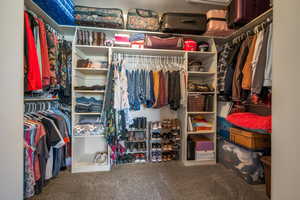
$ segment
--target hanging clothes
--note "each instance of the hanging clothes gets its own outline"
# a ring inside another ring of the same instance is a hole
[[[255,48],[256,43],[257,35],[254,35],[249,51],[244,67],[243,68],[243,72],[242,89],[247,90],[251,90],[252,72],[252,62],[254,54]]]
[[[263,39],[264,37],[264,39],[261,46],[261,50],[259,56],[259,60],[258,60],[256,68],[255,73],[253,73],[253,79],[251,87],[251,93],[254,94],[260,94],[263,86],[265,69],[266,65],[267,53],[267,49],[269,32],[269,28],[267,28],[264,32]]]
[[[69,135],[71,135],[70,118],[61,111],[55,108],[52,108],[48,111],[25,114],[24,125],[24,197],[27,198],[32,197],[33,195],[41,193],[46,181],[47,180],[58,175],[61,168],[69,166],[67,161],[71,155],[67,152],[70,152],[69,146],[70,140]]]
[[[27,91],[31,91],[38,90],[42,89],[42,83],[40,69],[35,42],[32,30],[28,13],[25,10],[24,14],[24,18],[25,34],[26,38],[25,40],[26,58],[27,67],[26,71],[27,79],[26,77],[27,82],[26,84],[27,88],[24,89]]]
[[[270,24],[269,29],[269,34],[267,47],[267,51],[266,66],[264,76],[264,81],[263,86],[267,87],[271,87],[272,85],[272,47],[273,41],[272,43],[273,35],[273,26],[274,25]]]
[[[239,51],[238,58],[237,56],[237,61],[235,67],[235,71],[233,76],[232,95],[232,99],[235,101],[240,101],[241,99],[242,90],[241,86],[242,80],[242,72],[249,50],[253,37],[250,36],[244,40]]]
[[[257,38],[255,48],[252,64],[252,74],[251,87],[253,87],[253,81],[255,76],[253,75],[255,75],[258,63],[260,54],[262,49],[262,45],[264,40],[264,30],[263,30],[259,32]]]
[[[42,68],[42,83],[44,89],[50,85],[50,67],[48,53],[48,48],[46,36],[46,30],[43,21],[37,18],[38,23],[39,27],[40,46],[41,50]]]

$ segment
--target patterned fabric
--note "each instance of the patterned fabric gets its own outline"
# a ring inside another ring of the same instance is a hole
[[[35,192],[34,188],[35,184],[34,172],[32,163],[30,160],[28,149],[29,147],[28,148],[24,148],[24,196],[25,198],[29,198],[33,196],[34,196]]]
[[[218,74],[218,90],[219,92],[223,92],[225,87],[225,81],[226,75],[228,68],[227,58],[228,58],[231,51],[231,49],[228,43],[226,43],[222,51],[219,56],[217,72]]]
[[[128,13],[127,22],[127,29],[141,30],[154,31],[158,31],[159,29],[159,17],[157,13],[151,10],[137,9],[130,9]]]
[[[107,8],[96,8],[80,6],[76,6],[75,9],[75,22],[80,25],[89,26],[94,26],[110,28],[124,28],[124,23],[122,10],[121,9]]]

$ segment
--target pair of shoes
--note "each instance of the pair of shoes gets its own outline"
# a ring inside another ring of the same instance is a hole
[[[141,163],[146,162],[146,158],[145,154],[141,153],[139,154],[134,154],[135,156],[135,163]]]
[[[152,143],[152,150],[161,150],[161,144],[159,143]]]
[[[161,122],[157,121],[159,122],[152,122],[151,126],[152,130],[155,130],[163,128],[162,127],[162,126]]]
[[[160,139],[161,137],[161,136],[160,132],[152,132],[152,138],[155,139]]]
[[[165,151],[171,151],[174,149],[172,147],[173,145],[169,143],[167,144],[163,144],[162,146],[162,150]]]
[[[161,152],[157,151],[156,152],[152,152],[151,159],[152,162],[161,162],[162,161]]]

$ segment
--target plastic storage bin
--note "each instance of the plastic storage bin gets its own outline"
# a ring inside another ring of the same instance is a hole
[[[218,161],[226,167],[233,170],[249,184],[264,184],[264,171],[262,162],[260,160],[261,157],[265,155],[265,153],[261,151],[251,151],[239,146],[219,138],[218,141]]]
[[[226,140],[230,140],[230,128],[231,128],[235,127],[224,118],[220,117],[218,117],[217,120],[217,134],[221,137]]]

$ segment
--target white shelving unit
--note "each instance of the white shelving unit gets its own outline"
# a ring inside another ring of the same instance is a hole
[[[217,54],[216,45],[213,39],[210,44],[211,48],[210,52],[188,52],[186,55],[187,62],[186,63],[186,67],[188,70],[188,61],[193,60],[197,60],[201,61],[206,71],[202,72],[188,71],[188,81],[191,80],[197,81],[198,80],[209,80],[214,89],[214,92],[191,92],[187,90],[187,99],[190,94],[214,95],[213,101],[213,110],[210,112],[194,112],[188,111],[187,106],[182,110],[184,116],[181,116],[181,120],[183,124],[182,128],[183,132],[182,147],[182,161],[185,166],[207,165],[216,164],[216,156],[210,160],[187,160],[187,140],[190,135],[204,135],[210,139],[214,142],[214,154],[216,155],[216,125],[217,119],[216,121],[217,97]],[[213,125],[212,130],[192,131],[188,131],[188,117],[195,115],[201,115],[205,118],[209,120]]]
[[[182,50],[151,49],[136,49],[124,47],[114,47],[98,46],[80,45],[76,44],[77,38],[75,37],[73,44],[73,86],[78,86],[78,83],[94,83],[102,77],[105,77],[108,71],[107,69],[91,69],[77,68],[76,63],[78,58],[98,58],[102,60],[107,60],[110,65],[113,53],[120,53],[134,55],[161,56],[182,56],[185,60],[186,71],[188,68],[188,59],[200,59],[207,70],[204,72],[188,72],[188,78],[192,77],[194,79],[210,79],[213,81],[213,85],[216,86],[217,56],[216,47],[214,41],[211,37],[206,37],[194,35],[179,35],[185,38],[191,38],[197,41],[205,41],[210,44],[210,48],[208,52],[189,52]],[[194,162],[186,160],[186,150],[187,136],[191,134],[209,134],[215,144],[215,131],[187,132],[187,115],[200,114],[213,116],[214,124],[216,123],[216,111],[210,112],[187,112],[187,105],[184,105],[179,111],[175,112],[177,117],[180,118],[182,130],[181,159],[185,165],[193,165],[201,163],[200,161]],[[106,39],[112,39],[116,33],[125,33],[129,34],[142,33],[149,33],[147,32],[112,29],[85,27],[78,27],[76,31],[81,30],[87,30],[106,33]],[[73,156],[74,163],[73,172],[77,172],[88,171],[92,167],[89,165],[77,165],[76,160],[78,152],[83,151],[83,147],[77,149],[75,145],[73,149]],[[104,91],[99,91],[73,90],[73,105],[75,105],[75,98],[79,95],[104,95]],[[76,124],[76,118],[82,115],[102,115],[99,113],[75,113],[73,109],[73,124]],[[100,137],[74,137],[74,140],[73,144],[76,145],[76,141],[84,139],[85,140],[100,140]],[[214,107],[216,110],[216,92],[202,92],[201,94],[207,94],[214,95]],[[213,130],[217,130],[215,124]],[[98,148],[102,148],[104,146],[98,146]],[[100,171],[103,169],[98,166]],[[155,33],[159,35],[164,33]],[[211,163],[215,163],[214,159]],[[145,110],[140,112],[146,112]]]
[[[76,31],[75,36],[73,42],[73,48],[72,55],[73,53],[72,78],[72,123],[73,127],[77,124],[80,118],[86,116],[92,117],[92,116],[100,118],[102,112],[91,112],[83,113],[75,112],[76,98],[83,96],[88,98],[93,97],[98,100],[104,100],[105,94],[105,90],[75,90],[74,87],[79,86],[106,85],[107,81],[107,76],[110,69],[104,68],[78,68],[77,63],[77,59],[88,59],[98,61],[105,61],[109,62],[109,49],[104,47],[100,47],[81,45],[76,45]],[[108,171],[111,169],[110,156],[110,151],[107,144],[104,136],[99,133],[99,135],[91,135],[77,136],[73,134],[72,141],[72,173],[85,172]],[[107,162],[103,164],[96,164],[93,160],[96,152],[107,152]]]

